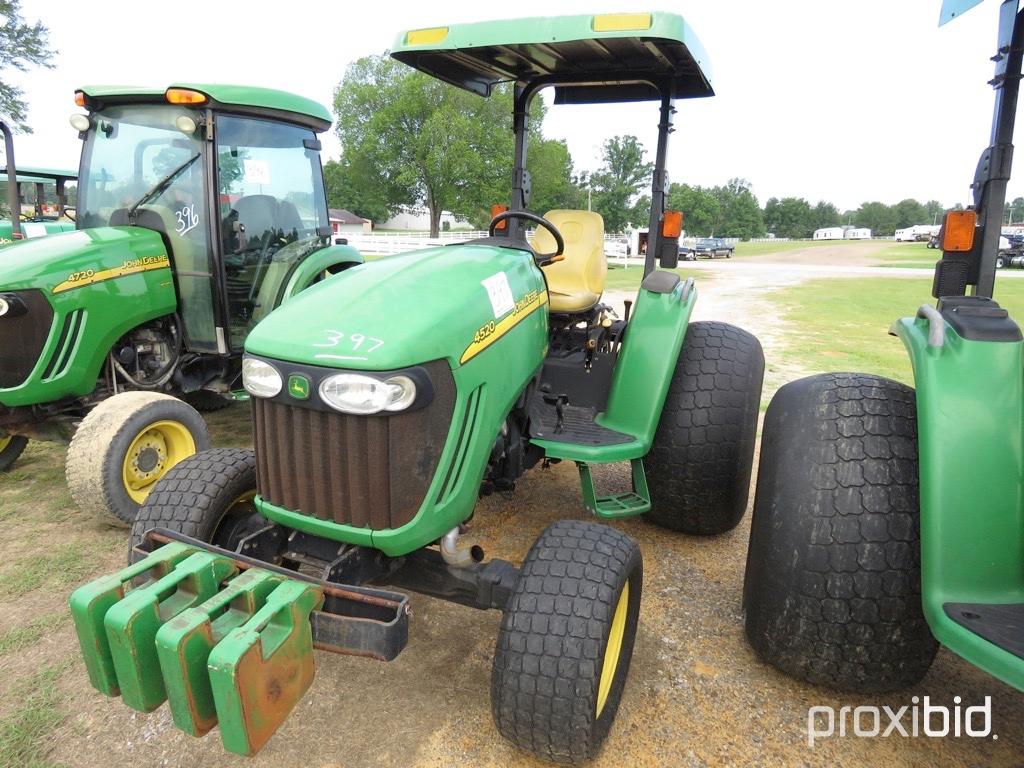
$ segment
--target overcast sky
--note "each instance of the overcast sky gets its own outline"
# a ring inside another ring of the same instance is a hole
[[[683,0],[650,7],[682,14],[700,37],[713,63],[714,98],[680,102],[669,155],[670,180],[703,185],[722,184],[735,175],[748,179],[762,204],[771,196],[831,200],[843,211],[869,199],[892,203],[907,197],[966,203],[978,154],[988,144],[993,95],[986,82],[992,77],[998,2],[990,0],[953,23],[937,28],[940,0]],[[55,69],[13,74],[28,96],[34,135],[16,137],[19,164],[77,168],[79,144],[68,122],[76,86],[111,83],[165,86],[177,81],[245,83],[291,90],[329,104],[348,61],[388,49],[399,30],[514,16],[642,10],[628,0],[520,0],[516,4],[454,1],[349,3],[312,0],[294,4],[272,0],[177,0],[159,3],[128,0],[29,2],[22,3],[25,16],[48,24],[57,54]],[[633,133],[653,151],[658,111],[652,102],[629,105],[551,108],[544,127],[547,136],[567,138],[576,168],[593,169],[600,163],[600,144],[611,135]],[[341,148],[333,133],[325,140],[325,156],[338,157]],[[1012,181],[1009,196],[1024,195],[1024,183]]]

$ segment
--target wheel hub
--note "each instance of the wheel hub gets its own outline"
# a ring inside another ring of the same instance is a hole
[[[155,429],[150,429],[145,432],[136,440],[132,451],[128,457],[127,480],[130,488],[137,490],[161,476],[164,470],[167,457],[167,446],[163,435]]]

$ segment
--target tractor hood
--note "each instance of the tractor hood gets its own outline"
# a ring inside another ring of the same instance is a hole
[[[160,234],[151,230],[134,227],[102,227],[51,235],[16,243],[0,250],[0,291],[39,289],[50,298],[84,287],[147,271],[169,268],[168,256]]]
[[[306,290],[273,312],[249,334],[245,351],[259,356],[312,365],[361,370],[393,370],[445,358],[455,369],[521,321],[545,322],[542,308],[547,299],[543,277],[529,251],[480,242],[432,248],[394,256],[357,266]]]

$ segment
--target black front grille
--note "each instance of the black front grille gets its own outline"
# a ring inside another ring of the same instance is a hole
[[[11,292],[22,301],[28,309],[26,313],[14,316],[8,315],[0,317],[0,389],[17,387],[26,381],[37,363],[51,329],[54,313],[52,308],[42,292],[37,290]]]
[[[282,401],[253,398],[254,441],[257,457],[257,484],[260,497],[276,506],[332,522],[377,530],[398,527],[412,520],[421,505],[436,471],[451,422],[455,398],[455,385],[449,366],[444,360],[423,365],[431,380],[434,398],[427,407],[387,415],[357,416],[293,405]]]

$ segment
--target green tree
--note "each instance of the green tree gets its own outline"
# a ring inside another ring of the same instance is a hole
[[[927,208],[916,200],[912,199],[904,199],[893,206],[893,213],[895,217],[895,229],[901,229],[923,224],[931,224],[931,219],[929,218]]]
[[[863,203],[854,215],[854,223],[857,227],[870,228],[874,235],[892,235],[897,227],[897,216],[895,208],[880,202],[873,201]]]
[[[605,142],[603,149],[603,165],[590,179],[593,191],[593,208],[603,216],[606,232],[622,232],[636,215],[630,204],[646,183],[649,183],[653,169],[653,163],[646,161],[646,151],[635,136],[627,135],[613,137]]]
[[[946,209],[939,201],[933,200],[929,200],[925,205],[928,224],[939,224]]]
[[[29,23],[21,15],[21,0],[0,0],[0,17],[4,18],[0,29],[0,115],[6,116],[13,124],[15,129],[28,133],[33,132],[27,124],[27,106],[24,99],[24,91],[10,82],[11,69],[24,72],[31,66],[53,68],[51,60],[57,53],[49,47],[48,30],[40,21]]]
[[[1009,223],[1020,224],[1024,223],[1024,197],[1017,197],[1010,203],[1010,219]]]
[[[819,201],[812,210],[810,225],[811,234],[818,229],[839,226],[842,220],[839,212],[834,204],[823,201]]]
[[[709,236],[714,233],[716,225],[721,219],[722,213],[721,202],[712,189],[678,183],[674,183],[669,186],[667,205],[670,209],[682,211],[684,216],[683,224],[687,235],[699,237]]]
[[[748,181],[741,178],[733,178],[723,187],[716,187],[715,192],[722,206],[722,215],[720,224],[716,228],[714,234],[721,236],[736,237],[746,240],[765,235],[765,227],[762,211]]]
[[[813,230],[813,211],[808,201],[802,198],[787,197],[781,199],[771,198],[766,202],[764,212],[764,226],[778,237],[798,239],[809,237]]]
[[[373,173],[362,167],[365,160],[357,155],[344,157],[339,161],[329,161],[323,165],[324,178],[328,207],[333,208],[343,208],[376,223],[384,222],[390,215],[390,209],[386,183],[381,183]]]
[[[508,199],[513,139],[508,124],[513,105],[509,87],[498,88],[487,100],[413,71],[384,55],[364,57],[349,65],[335,93],[334,105],[337,118],[337,130],[343,146],[342,164],[351,171],[345,180],[354,182],[356,169],[365,173],[365,199],[383,201],[389,211],[402,205],[423,204],[429,212],[431,236],[437,236],[442,210],[470,216],[495,201]],[[537,127],[543,118],[542,102],[536,99],[534,108]],[[539,138],[539,128],[532,132]]]

